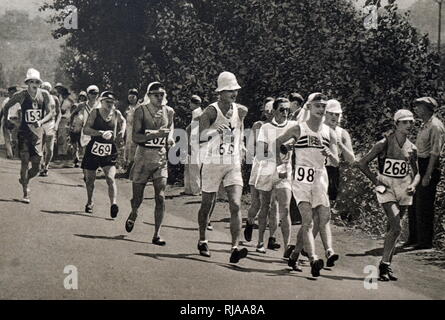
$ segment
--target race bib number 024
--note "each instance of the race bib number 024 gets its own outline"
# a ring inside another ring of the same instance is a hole
[[[298,166],[295,170],[295,181],[302,182],[300,183],[312,184],[314,183],[316,170],[312,167],[308,167]]]
[[[25,113],[25,122],[28,123],[34,123],[42,119],[42,110],[36,109],[27,109]]]
[[[91,152],[93,155],[101,157],[110,156],[112,152],[112,144],[106,144],[95,141],[91,150]]]
[[[409,166],[407,162],[403,160],[389,159],[388,157],[385,161],[384,166],[383,173],[385,176],[397,178],[402,178],[406,177],[409,173]]]

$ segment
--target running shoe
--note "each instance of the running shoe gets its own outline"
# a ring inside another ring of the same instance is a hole
[[[91,213],[89,214],[93,213],[93,209],[94,205],[92,204],[87,204],[85,207],[85,212],[87,213]]]
[[[211,223],[209,222],[207,226],[207,230],[212,231],[213,231],[213,227]]]
[[[280,248],[281,246],[280,244],[276,242],[276,238],[274,237],[270,237],[268,240],[268,244],[267,248],[271,250],[276,250]]]
[[[129,233],[133,230],[137,216],[137,214],[132,217],[132,213],[130,213],[130,214],[126,221],[125,226],[126,231]]]
[[[23,196],[22,202],[28,204],[30,203],[30,199],[29,196],[25,196],[24,198]]]
[[[390,281],[389,270],[388,271],[389,265],[382,263],[380,263],[379,268],[379,276],[378,280],[381,281],[387,282]]]
[[[288,245],[288,246],[283,255],[283,258],[288,259],[295,248],[295,245]]]
[[[245,248],[238,250],[238,248],[234,248],[232,252],[230,258],[230,263],[238,263],[239,261],[240,260],[246,257],[248,253],[248,250]]]
[[[388,276],[391,281],[397,281],[398,279],[394,274],[392,269],[390,265],[389,265],[387,269],[388,269]]]
[[[291,254],[288,261],[288,266],[291,267],[294,271],[301,272],[303,271],[301,267],[298,265],[298,261],[299,255],[298,253],[296,256]]]
[[[330,254],[327,258],[326,266],[329,267],[334,267],[335,265],[335,260],[336,262],[339,258],[339,255],[334,253]]]
[[[249,222],[246,222],[246,224],[244,232],[244,236],[246,241],[249,242],[252,240],[252,236],[254,225],[255,224],[249,224]]]
[[[256,252],[265,254],[266,252],[266,250],[263,243],[260,243],[257,245]]]
[[[309,256],[307,252],[303,249],[301,251],[301,255],[307,258],[309,258]]]
[[[319,277],[320,275],[320,270],[322,270],[324,266],[324,261],[321,259],[317,259],[319,260],[312,261],[311,264],[311,273],[313,277]]]
[[[159,246],[164,246],[166,245],[166,241],[165,241],[158,236],[159,237],[155,237],[152,239],[152,243]]]
[[[113,217],[113,219],[117,217],[119,210],[119,206],[118,208],[117,204],[113,204],[110,209],[110,215],[112,219]]]
[[[198,243],[198,248],[200,255],[205,257],[209,257],[211,256],[207,242]]]

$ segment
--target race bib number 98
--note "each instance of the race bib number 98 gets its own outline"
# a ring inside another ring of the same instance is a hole
[[[312,184],[314,183],[316,170],[312,167],[308,167],[298,166],[295,170],[295,181],[302,182],[300,183]]]
[[[36,109],[27,109],[25,115],[25,122],[28,123],[34,123],[42,119],[42,110]]]
[[[409,173],[409,166],[407,162],[403,160],[390,159],[386,159],[384,165],[383,173],[385,176],[397,178],[402,178],[408,175]]]
[[[94,155],[101,157],[107,156],[111,155],[112,151],[112,144],[106,144],[95,141],[91,150],[91,153]]]

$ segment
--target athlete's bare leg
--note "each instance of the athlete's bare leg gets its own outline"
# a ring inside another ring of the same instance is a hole
[[[216,202],[216,197],[217,193],[215,192],[210,193],[202,191],[202,198],[201,205],[200,209],[198,213],[199,235],[199,240],[201,241],[205,241],[206,239],[206,231],[209,219],[209,216],[214,206],[214,202]]]
[[[106,180],[108,187],[108,191],[110,202],[111,205],[116,204],[117,194],[117,188],[115,178],[116,171],[116,167],[114,166],[105,166],[107,167],[103,167],[104,172],[106,179]]]
[[[236,185],[225,187],[227,193],[229,204],[229,208],[231,215],[230,223],[230,227],[232,239],[232,247],[238,246],[241,230],[242,221],[241,210],[241,206],[242,186]]]
[[[155,193],[155,229],[153,238],[158,238],[165,212],[165,191],[167,183],[167,178],[161,178],[153,180],[153,184]]]
[[[96,178],[96,170],[88,170],[84,169],[84,175],[87,192],[87,205],[91,205],[93,204],[93,200],[94,186]]]

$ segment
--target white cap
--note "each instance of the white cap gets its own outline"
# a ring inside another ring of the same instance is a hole
[[[264,111],[266,111],[270,112],[274,109],[273,108],[274,101],[271,101],[267,102],[264,106]]]
[[[48,82],[44,82],[41,84],[41,88],[47,90],[47,91],[51,91],[52,89],[52,85]]]
[[[241,89],[241,88],[237,81],[236,76],[232,73],[225,71],[219,75],[217,82],[218,86],[218,87],[215,92],[228,91],[237,90]]]
[[[40,72],[35,69],[31,68],[29,69],[28,69],[25,81],[24,81],[25,83],[30,80],[38,80],[39,82],[43,82],[42,81],[40,78]]]
[[[395,122],[400,121],[405,121],[409,120],[410,121],[414,121],[414,116],[412,112],[408,110],[404,109],[401,109],[397,111],[394,116],[394,120]]]
[[[98,93],[99,93],[99,88],[95,85],[90,85],[87,89],[87,93],[91,92],[89,91],[94,91]]]
[[[334,99],[331,99],[327,101],[326,110],[326,112],[335,113],[342,113],[342,110],[340,102]]]

